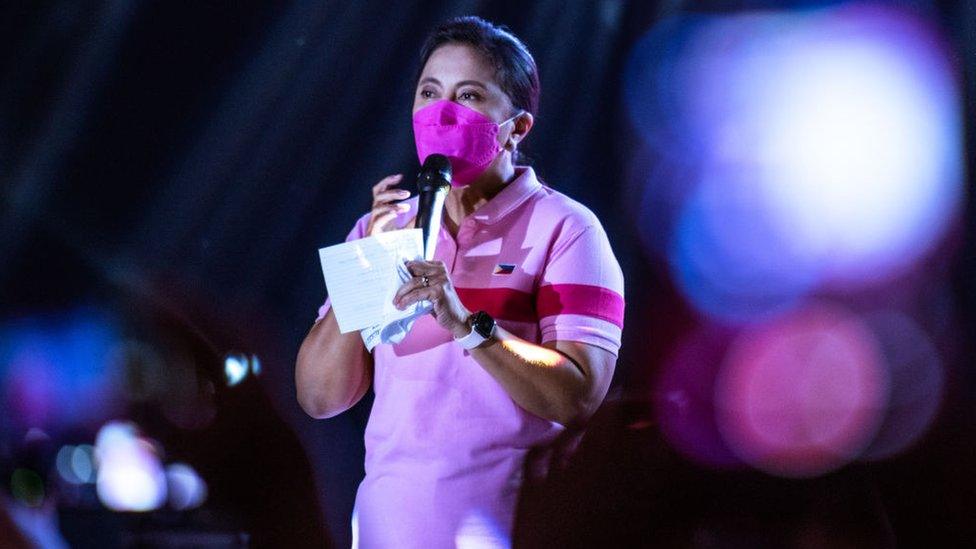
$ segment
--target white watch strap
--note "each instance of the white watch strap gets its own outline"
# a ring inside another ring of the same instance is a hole
[[[464,349],[469,350],[473,349],[481,344],[487,339],[472,328],[469,334],[463,337],[455,339]]]

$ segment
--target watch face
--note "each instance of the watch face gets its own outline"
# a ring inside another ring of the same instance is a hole
[[[490,338],[493,332],[495,324],[495,320],[484,311],[478,311],[472,318],[472,329],[484,338]]]

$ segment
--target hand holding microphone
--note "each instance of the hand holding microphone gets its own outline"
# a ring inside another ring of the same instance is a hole
[[[397,216],[410,210],[410,204],[400,201],[409,197],[410,191],[392,188],[402,180],[402,174],[396,174],[384,178],[372,187],[373,202],[370,217],[365,236],[373,236],[379,233],[398,229],[394,223]]]
[[[418,175],[417,184],[419,194],[418,209],[414,226],[423,230],[424,258],[430,260],[433,256],[444,203],[449,189],[452,175],[451,164],[445,156],[438,154],[431,154],[426,159]],[[366,236],[373,236],[379,233],[399,229],[393,224],[398,215],[409,211],[410,204],[402,201],[410,196],[409,191],[392,187],[402,182],[402,174],[395,174],[384,178],[372,187],[373,201],[370,219],[366,231]],[[410,221],[404,226],[410,226]]]

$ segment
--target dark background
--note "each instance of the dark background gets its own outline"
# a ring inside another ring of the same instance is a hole
[[[475,14],[509,26],[531,49],[541,69],[542,105],[525,150],[545,182],[592,208],[606,228],[627,280],[627,329],[611,397],[569,469],[526,495],[523,540],[563,540],[568,544],[652,542],[706,545],[734,530],[745,545],[789,538],[785,531],[852,531],[851,540],[882,545],[897,537],[905,547],[939,538],[973,542],[970,521],[974,488],[972,346],[950,365],[953,386],[937,425],[920,445],[907,454],[871,467],[854,465],[820,480],[790,482],[747,472],[721,473],[698,469],[672,453],[656,434],[649,408],[652,374],[675,338],[695,322],[657,259],[641,251],[628,216],[628,166],[636,141],[621,107],[621,70],[630,46],[660,17],[676,11],[732,11],[743,8],[823,5],[827,2],[643,1],[255,2],[12,2],[0,8],[0,305],[6,317],[91,303],[145,319],[141,329],[187,334],[203,355],[241,351],[258,355],[264,366],[261,377],[236,393],[219,393],[220,420],[204,434],[154,433],[201,463],[216,505],[225,500],[223,520],[266,540],[324,542],[327,534],[341,547],[349,544],[348,520],[362,469],[362,436],[370,399],[337,418],[317,422],[304,415],[294,398],[294,356],[325,295],[316,249],[340,241],[369,205],[369,187],[385,175],[402,172],[409,181],[418,168],[409,124],[417,56],[424,35],[434,24],[454,15]],[[975,10],[971,2],[914,3],[941,22],[963,62],[967,120],[972,120]],[[972,336],[976,268],[970,204],[952,273],[961,338]],[[73,525],[91,519],[67,513],[63,522],[68,537]],[[76,539],[95,543],[99,534],[75,530]],[[208,375],[219,379],[219,357]]]

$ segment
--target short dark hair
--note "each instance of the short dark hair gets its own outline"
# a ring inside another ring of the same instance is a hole
[[[514,107],[535,115],[538,109],[540,86],[536,63],[525,45],[504,26],[499,26],[475,16],[463,16],[446,21],[434,29],[428,36],[421,49],[420,62],[415,80],[419,79],[424,67],[432,54],[438,47],[450,43],[457,43],[469,45],[477,51],[495,68],[497,80],[503,92],[508,96]]]

